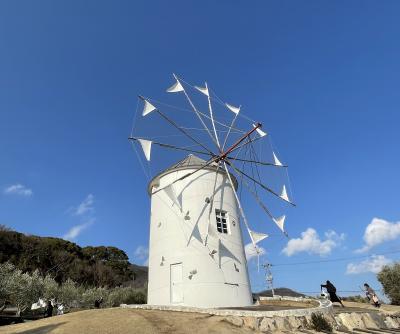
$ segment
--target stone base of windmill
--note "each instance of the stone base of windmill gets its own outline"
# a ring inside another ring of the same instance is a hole
[[[271,333],[276,332],[305,333],[314,333],[311,315],[317,313],[322,315],[329,324],[330,323],[335,333],[348,333],[353,330],[359,329],[369,333],[383,332],[390,332],[390,329],[400,329],[400,313],[380,312],[354,307],[350,307],[343,309],[333,306],[331,302],[327,300],[321,300],[286,297],[282,297],[274,298],[266,297],[261,299],[260,304],[255,306],[239,308],[201,308],[177,306],[135,305],[120,305],[125,308],[179,312],[199,313],[219,316],[232,325],[238,327],[249,328],[259,332]]]

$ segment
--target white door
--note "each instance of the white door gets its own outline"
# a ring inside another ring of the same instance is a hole
[[[171,302],[173,304],[182,303],[183,301],[183,276],[182,263],[179,263],[175,264],[171,264],[170,267],[170,280]]]

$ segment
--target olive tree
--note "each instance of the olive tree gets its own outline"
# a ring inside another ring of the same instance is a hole
[[[15,266],[9,263],[0,264],[0,297],[4,302],[7,301],[16,306],[20,312],[21,312],[30,307],[32,303],[38,299],[42,295],[44,288],[43,278],[40,275],[38,271],[34,271],[32,274],[24,273],[20,270],[15,268]]]
[[[400,261],[392,265],[387,265],[382,268],[382,270],[378,273],[377,278],[382,285],[384,293],[388,296],[392,304],[396,305],[400,305]]]

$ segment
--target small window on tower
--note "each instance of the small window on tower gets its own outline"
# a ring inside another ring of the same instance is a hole
[[[217,209],[215,210],[216,218],[217,231],[221,233],[228,234],[228,216],[227,212],[222,210]]]

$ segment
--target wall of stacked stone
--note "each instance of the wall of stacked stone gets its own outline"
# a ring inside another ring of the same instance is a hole
[[[206,313],[212,315],[225,316],[248,317],[262,318],[265,317],[278,317],[301,316],[309,316],[313,313],[332,314],[332,303],[327,300],[319,300],[319,307],[297,309],[293,309],[270,311],[246,310],[216,308],[201,308],[181,306],[173,306],[151,305],[144,304],[136,305],[130,305],[122,304],[121,307],[125,308],[129,308],[151,310],[157,310],[170,311],[183,312]]]
[[[137,309],[182,312],[204,313],[223,317],[224,321],[228,322],[237,327],[247,327],[262,332],[291,331],[299,329],[306,329],[312,327],[311,316],[314,312],[323,314],[326,320],[336,329],[352,330],[356,328],[364,329],[369,328],[400,328],[400,316],[398,315],[368,312],[362,313],[340,313],[335,315],[333,312],[332,303],[328,300],[318,300],[320,306],[311,308],[286,310],[270,311],[218,309],[212,308],[201,308],[178,306],[134,305],[128,305],[124,304],[120,307]],[[296,297],[279,297],[279,300],[304,301],[306,300],[303,298],[295,300]]]

